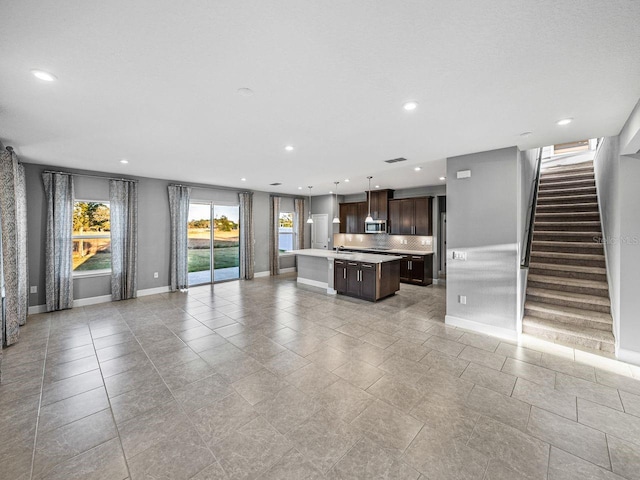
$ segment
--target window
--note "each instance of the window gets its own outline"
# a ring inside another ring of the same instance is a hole
[[[294,245],[293,236],[293,224],[294,214],[291,212],[280,212],[279,217],[279,250],[280,254],[281,254],[288,250],[292,250]]]
[[[75,201],[74,206],[72,239],[73,243],[73,272],[107,273],[111,271],[110,209],[109,202],[97,202]]]

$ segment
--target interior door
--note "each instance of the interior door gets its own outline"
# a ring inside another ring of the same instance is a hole
[[[328,214],[312,214],[313,223],[311,228],[312,232],[311,235],[312,241],[311,248],[316,249],[328,249],[329,242],[328,231]]]

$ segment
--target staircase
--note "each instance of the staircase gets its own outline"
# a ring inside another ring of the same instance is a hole
[[[592,160],[584,163],[543,169],[541,173],[534,224],[534,229],[523,322],[523,332],[549,340],[610,352],[615,350],[603,245],[597,240],[602,237]]]

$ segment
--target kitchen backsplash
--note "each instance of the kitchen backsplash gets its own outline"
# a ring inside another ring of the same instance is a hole
[[[347,247],[378,248],[400,249],[413,250],[420,250],[433,251],[433,237],[429,236],[409,236],[382,234],[348,234],[338,233],[334,235],[333,247],[343,246]]]

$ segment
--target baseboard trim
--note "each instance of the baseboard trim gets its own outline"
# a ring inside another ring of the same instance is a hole
[[[28,315],[33,315],[47,312],[46,307],[47,306],[43,304],[41,305],[29,306],[28,309]]]
[[[518,338],[517,331],[485,324],[449,315],[445,315],[445,324],[493,336],[510,340],[517,340]]]
[[[254,278],[268,277],[271,276],[270,271],[263,271],[261,272],[255,272],[254,274]],[[280,274],[291,273],[296,272],[298,268],[294,267],[290,267],[286,268],[280,269]]]
[[[169,293],[170,291],[170,286],[166,285],[168,286],[164,286],[151,288],[140,290],[138,290],[137,295],[138,297],[145,296],[160,294],[165,293]]]
[[[309,279],[297,277],[297,283],[321,288],[326,289],[328,289],[328,283],[326,282],[317,281]]]
[[[111,294],[105,295],[100,296],[90,297],[79,299],[73,301],[73,308],[92,305],[96,304],[107,303],[112,301],[112,295]]]
[[[616,348],[616,358],[621,361],[632,364],[640,366],[640,352],[620,348]]]

